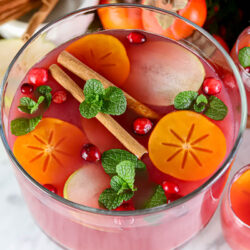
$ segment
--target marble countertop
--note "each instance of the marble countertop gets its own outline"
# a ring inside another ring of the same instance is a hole
[[[60,248],[45,235],[40,230],[36,225],[30,215],[26,205],[22,197],[16,180],[6,153],[1,142],[0,143],[0,193],[1,191],[0,200],[0,249],[7,250],[60,250]],[[206,228],[201,231],[198,235],[186,244],[178,249],[180,250],[226,250],[230,249],[223,237],[220,224],[220,220],[219,209],[217,209],[216,213]],[[230,176],[238,169],[250,163],[248,155],[250,151],[250,130],[246,130],[244,137],[234,165],[232,170]]]

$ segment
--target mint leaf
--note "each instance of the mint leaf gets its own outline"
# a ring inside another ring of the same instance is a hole
[[[101,193],[101,194],[99,198],[99,203],[103,205],[106,208],[110,210],[114,209],[120,206],[124,201],[128,201],[129,200],[133,197],[134,193],[132,192],[128,192],[120,194],[117,194],[116,191],[110,188],[106,189]]]
[[[112,86],[111,86],[106,89],[105,90],[104,98],[102,107],[101,112],[112,115],[119,115],[123,114],[126,110],[127,104],[126,98],[122,90],[116,87]]]
[[[245,47],[239,50],[238,58],[241,65],[245,68],[250,66],[250,47]]]
[[[134,163],[131,162],[127,160],[119,163],[116,167],[116,172],[121,179],[124,180],[132,191],[136,191],[136,188],[134,188],[135,174],[135,167]]]
[[[104,88],[102,84],[99,80],[93,79],[89,79],[91,80],[87,80],[84,87],[84,92],[85,98],[90,96],[103,95],[104,95]]]
[[[198,95],[198,93],[194,91],[184,91],[177,94],[177,95],[174,100],[174,107],[177,109],[182,110],[191,109],[192,106]]]
[[[38,110],[39,105],[43,102],[44,98],[42,95],[41,98],[40,96],[37,102],[36,102],[32,99],[28,97],[22,97],[20,100],[20,106],[19,104],[18,109],[24,112],[29,114],[33,114],[34,112]]]
[[[101,161],[104,169],[107,174],[116,174],[116,167],[120,162],[124,161],[128,161],[132,162],[137,169],[143,169],[146,167],[144,163],[137,158],[136,156],[125,150],[119,149],[110,149],[112,150],[105,151],[102,155]]]
[[[27,134],[35,129],[35,128],[41,120],[42,118],[42,116],[38,116],[30,119],[24,118],[18,118],[14,120],[11,121],[11,133],[16,136],[19,136]]]
[[[37,93],[42,95],[43,96],[44,96],[47,109],[49,107],[51,103],[52,97],[51,91],[52,91],[51,87],[46,85],[42,85],[38,87],[37,86],[36,92],[37,90]]]
[[[155,192],[148,202],[146,203],[145,208],[150,208],[162,205],[167,203],[167,199],[164,191],[161,185],[158,185],[156,188]]]
[[[101,106],[102,102],[90,103],[89,103],[86,101],[85,101],[81,103],[79,107],[79,110],[81,114],[84,118],[90,119],[96,116],[101,109]]]
[[[117,194],[120,194],[127,190],[131,189],[130,188],[126,182],[127,181],[125,181],[120,177],[116,175],[111,178],[110,185],[113,190],[117,192]]]
[[[227,114],[228,110],[227,106],[218,98],[214,96],[210,96],[208,100],[209,104],[208,108],[205,110],[204,115],[205,115],[210,118],[214,120],[223,120]]]
[[[206,106],[206,105],[208,102],[207,97],[202,94],[201,94],[197,97],[196,102],[193,107],[194,111],[198,112],[199,113],[203,112],[205,110]]]

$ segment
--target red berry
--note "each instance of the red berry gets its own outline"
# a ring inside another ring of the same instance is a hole
[[[34,68],[30,70],[28,74],[28,78],[29,82],[33,84],[38,86],[44,84],[48,81],[48,70],[43,68]]]
[[[182,198],[182,196],[178,194],[172,194],[168,196],[167,197],[167,204],[171,203],[172,202],[181,198]]]
[[[146,37],[142,34],[138,32],[131,32],[127,37],[128,41],[132,44],[141,44],[145,42],[146,42]]]
[[[91,162],[95,162],[100,160],[101,156],[101,154],[99,150],[95,145],[91,144],[85,144],[82,149],[81,153],[81,157],[85,160]]]
[[[222,88],[222,84],[220,80],[216,79],[211,77],[212,78],[206,78],[203,83],[203,90],[206,94],[210,95],[214,95],[220,93],[220,92]]]
[[[26,83],[24,83],[23,85],[22,83],[21,90],[22,93],[27,95],[32,93],[34,90],[34,89],[33,85]]]
[[[246,67],[245,70],[249,75],[250,73],[250,67]]]
[[[60,90],[62,91],[58,91],[54,93],[52,99],[54,103],[60,104],[66,101],[67,99],[67,92],[64,90]]]
[[[116,211],[131,211],[135,210],[135,208],[132,202],[133,201],[126,201],[128,202],[123,202],[120,206],[113,210]]]
[[[179,193],[179,186],[176,184],[172,182],[164,181],[162,184],[162,186],[166,194],[175,194]]]
[[[57,190],[53,185],[49,184],[42,185],[44,186],[44,187],[53,193],[57,194]]]
[[[138,134],[143,135],[147,134],[152,128],[153,124],[149,119],[145,118],[138,118],[134,121],[133,126],[134,132]]]

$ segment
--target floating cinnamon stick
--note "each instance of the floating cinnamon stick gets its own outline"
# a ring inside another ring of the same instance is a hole
[[[66,68],[79,77],[84,80],[95,79],[100,80],[104,86],[106,88],[110,86],[116,86],[101,75],[90,68],[75,57],[69,53],[65,51],[62,51],[58,57],[57,61]],[[128,93],[124,92],[124,94],[127,100],[128,106],[129,108],[133,110],[138,114],[144,117],[146,117],[152,119],[159,119],[160,117],[157,113],[132,97]]]
[[[247,128],[250,128],[250,116],[248,116],[247,124]]]
[[[28,27],[22,38],[25,42],[28,40],[38,27],[47,17],[54,8],[58,2],[60,0],[42,0],[43,5],[42,6],[39,10],[39,11],[35,13],[32,17],[29,22]]]
[[[101,122],[129,151],[135,155],[140,159],[144,154],[148,153],[147,149],[143,146],[135,139],[118,123],[109,115],[101,113],[98,113],[96,117],[100,123]],[[85,98],[82,89],[56,64],[54,64],[49,67],[52,76],[56,81],[68,91],[71,93],[74,98],[80,102],[80,103],[84,101]]]

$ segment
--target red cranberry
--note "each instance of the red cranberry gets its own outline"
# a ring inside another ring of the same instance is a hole
[[[128,202],[123,202],[120,206],[113,210],[116,211],[131,211],[135,210],[135,208],[132,202],[133,201],[126,201]]]
[[[168,196],[167,197],[167,204],[171,203],[172,202],[181,198],[182,198],[182,196],[178,194],[172,194]]]
[[[146,42],[146,37],[142,34],[138,32],[131,32],[127,37],[128,41],[132,44],[141,44],[145,42]]]
[[[57,190],[56,187],[52,186],[54,185],[48,184],[43,185],[44,187],[53,193],[57,194]]]
[[[25,84],[22,84],[21,89],[21,93],[26,94],[26,95],[31,94],[34,90],[34,89],[33,85],[27,83],[23,83]]]
[[[48,70],[43,68],[34,68],[30,70],[28,74],[28,78],[29,82],[33,84],[38,86],[44,84],[48,81]]]
[[[246,67],[245,70],[249,75],[250,73],[250,67]]]
[[[91,144],[85,144],[82,149],[81,154],[82,158],[87,161],[91,162],[95,162],[100,160],[101,156],[101,154],[99,150],[95,145]]]
[[[145,118],[138,118],[134,121],[133,126],[134,132],[138,134],[143,135],[147,134],[152,128],[153,124],[149,119]]]
[[[172,182],[164,181],[162,184],[162,186],[166,194],[175,194],[179,193],[179,186],[176,184]]]
[[[208,78],[204,80],[203,85],[203,90],[206,94],[210,95],[214,95],[220,93],[220,92],[222,88],[222,84],[220,80],[213,78]]]
[[[67,92],[64,90],[60,90],[62,91],[58,91],[54,93],[52,99],[54,103],[60,104],[66,101],[67,99]]]

